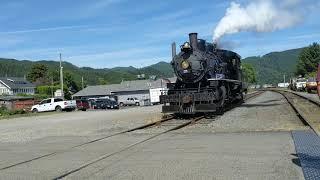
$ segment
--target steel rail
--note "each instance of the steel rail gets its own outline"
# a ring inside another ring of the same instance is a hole
[[[312,122],[309,121],[309,118],[311,117],[307,117],[301,110],[293,103],[288,94],[290,94],[306,101],[312,104],[318,106],[316,107],[320,107],[320,105],[316,103],[315,103],[308,98],[305,97],[289,91],[277,90],[271,90],[278,93],[282,95],[293,109],[296,113],[296,114],[304,124],[309,126],[319,137],[320,135],[320,129],[316,126],[319,126],[320,128],[320,125],[316,125]],[[320,123],[319,121],[318,123]]]
[[[60,151],[57,151],[45,154],[37,157],[19,162],[13,164],[0,168],[0,171],[3,170],[11,168],[17,166],[34,161],[40,159],[51,156],[66,152],[67,151],[71,149],[72,149],[86,145],[103,140],[107,139],[108,138],[134,131],[146,128],[152,126],[157,125],[155,124],[160,124],[167,121],[174,119],[173,115],[172,117],[171,115],[170,117],[153,122],[140,126],[130,129],[116,133],[106,136],[99,138],[83,143],[67,148]]]
[[[204,118],[203,116],[200,116],[189,121],[174,127],[167,130],[154,135],[143,140],[139,141],[124,148],[118,151],[114,152],[110,154],[105,154],[91,161],[80,166],[79,167],[69,171],[54,178],[52,179],[56,180],[64,178],[85,168],[100,161],[115,155],[130,149],[136,146],[144,143],[159,136],[175,130],[177,130],[187,126],[191,124],[193,124],[200,120]]]

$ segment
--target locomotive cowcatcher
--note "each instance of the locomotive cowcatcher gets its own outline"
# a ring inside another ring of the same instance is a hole
[[[243,81],[242,81],[241,58],[237,53],[230,51],[216,48],[216,44],[212,43],[206,43],[205,40],[197,38],[197,33],[189,33],[189,41],[180,46],[181,50],[179,54],[176,54],[176,46],[174,42],[172,45],[172,59],[171,64],[177,79],[175,83],[167,83],[167,92],[160,96],[160,102],[163,104],[162,109],[162,113],[188,114],[203,113],[223,112],[226,106],[232,103],[243,101],[243,92],[246,91]]]

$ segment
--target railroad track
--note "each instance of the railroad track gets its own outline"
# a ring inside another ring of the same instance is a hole
[[[258,96],[265,92],[264,90],[259,90],[261,91],[257,91],[249,94],[246,94],[244,100],[248,100]]]
[[[104,154],[93,160],[80,166],[79,167],[69,171],[54,178],[52,179],[60,179],[81,170],[82,169],[91,165],[107,158],[115,155],[148,141],[157,137],[161,135],[172,131],[177,130],[197,122],[202,119],[203,119],[203,115],[189,120],[179,120],[174,122],[176,123],[169,123],[169,121],[176,120],[173,116],[171,116],[167,117],[167,118],[144,125],[127,130],[117,133],[99,138],[80,144],[67,148],[61,151],[58,151],[46,154],[30,159],[19,162],[0,168],[0,171],[16,167],[21,165],[26,164],[42,159],[64,153],[75,148],[87,145],[107,139],[115,136],[132,132],[148,128],[155,128],[160,126],[158,125],[164,125],[166,130],[151,136],[147,138],[125,147],[125,148],[119,150],[112,153]]]
[[[319,137],[320,135],[320,104],[303,96],[300,95],[293,92],[280,90],[271,90],[278,93],[282,95],[293,109],[296,113],[298,117],[302,120],[304,124],[308,125]]]
[[[197,117],[190,120],[182,119],[184,120],[178,119],[171,119],[170,121],[166,121],[161,123],[160,124],[156,123],[151,127],[153,127],[161,126],[166,128],[168,130],[165,130],[152,136],[137,142],[122,149],[111,154],[105,154],[95,159],[80,166],[79,167],[69,171],[54,178],[55,180],[64,178],[81,170],[91,165],[103,160],[120,153],[130,149],[136,146],[146,142],[159,136],[167,133],[173,131],[180,129],[189,125],[191,125],[197,123],[202,124],[206,124],[207,122],[207,118],[206,120],[203,115],[199,117]],[[260,91],[247,95],[244,100],[247,100],[258,96],[265,92],[264,91]],[[144,129],[152,126],[148,126],[144,128],[138,128],[140,129]],[[212,120],[208,122],[212,122],[214,120],[210,119]],[[204,121],[204,123],[200,122]]]
[[[289,92],[298,96],[305,99],[314,104],[320,106],[320,102],[318,102],[314,100],[310,99],[295,92],[289,91],[285,91],[288,92]]]
[[[13,164],[0,168],[0,171],[3,170],[7,169],[34,161],[47,157],[56,155],[70,150],[76,148],[90,144],[107,139],[115,136],[131,132],[157,125],[170,120],[174,119],[174,117],[173,116],[169,116],[169,117],[162,119],[158,121],[153,122],[140,126],[130,129],[116,133],[99,138],[97,138],[93,140],[73,146],[70,147],[60,151],[57,151],[45,154],[37,157],[19,162]]]
[[[127,130],[110,135],[99,138],[83,143],[67,148],[63,150],[45,154],[37,157],[19,162],[0,168],[0,171],[3,170],[9,169],[14,167],[32,162],[38,160],[48,157],[57,155],[68,151],[73,149],[87,145],[107,139],[115,136],[132,132],[144,129],[147,129],[155,127],[159,127],[160,126],[167,130],[165,130],[150,137],[141,141],[139,141],[127,147],[115,152],[111,154],[105,154],[96,159],[85,164],[81,166],[80,167],[70,171],[55,178],[56,179],[62,178],[78,171],[97,162],[124,151],[152,139],[166,133],[183,128],[184,127],[190,125],[197,122],[202,119],[204,119],[204,116],[197,117],[189,120],[185,119],[183,120],[179,119],[179,120],[175,119],[174,116],[169,116],[169,117],[147,124]],[[258,92],[247,95],[246,94],[245,100],[247,100],[257,96],[264,92],[262,91],[263,92]]]
[[[151,136],[147,138],[130,145],[123,148],[117,151],[110,154],[111,153],[108,153],[104,154],[99,157],[80,166],[79,167],[69,171],[54,178],[52,179],[56,180],[64,178],[85,168],[91,165],[108,158],[115,155],[119,154],[136,146],[142,144],[159,136],[167,133],[173,131],[180,129],[189,125],[191,125],[204,118],[202,116],[191,119],[185,122],[179,121],[183,123],[178,124],[180,125],[175,125],[169,129]]]

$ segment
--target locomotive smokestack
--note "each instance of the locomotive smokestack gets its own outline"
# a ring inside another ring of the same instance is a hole
[[[174,41],[172,44],[172,57],[173,59],[175,55],[176,57],[176,43]]]
[[[190,33],[189,36],[189,40],[191,45],[193,49],[197,49],[198,47],[197,46],[198,44],[197,33]]]

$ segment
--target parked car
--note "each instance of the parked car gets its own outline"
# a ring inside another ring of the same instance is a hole
[[[104,101],[107,109],[119,109],[119,107],[116,101],[108,99],[107,99]]]
[[[297,82],[294,82],[294,89],[298,91],[304,91],[306,87],[306,82],[308,81],[304,78],[299,78],[295,81]]]
[[[95,100],[93,104],[93,108],[96,109],[106,109],[107,108],[106,103],[102,100]]]
[[[131,105],[140,106],[140,104],[139,100],[135,97],[130,97],[124,100],[119,102],[119,105],[122,106],[130,106]]]
[[[50,99],[45,99],[40,102],[39,104],[32,106],[31,111],[35,113],[40,112],[53,111],[57,111],[59,112],[64,110],[69,111],[75,110],[76,108],[76,101],[73,100],[69,101],[64,101],[63,99],[57,98],[48,98]]]
[[[90,108],[89,106],[89,102],[86,100],[80,99],[82,100],[76,100],[77,109],[80,110],[85,111]]]
[[[317,74],[317,80],[316,78],[317,84],[317,92],[320,99],[320,64],[319,62]]]
[[[317,85],[316,78],[312,77],[314,78],[309,78],[306,83],[306,89],[308,93],[311,93],[312,90],[317,90]]]

